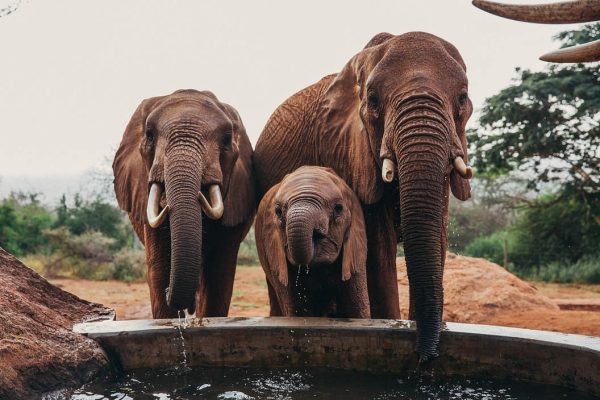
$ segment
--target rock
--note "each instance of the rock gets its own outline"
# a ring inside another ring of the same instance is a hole
[[[444,321],[475,323],[491,323],[502,313],[538,311],[558,311],[559,307],[550,299],[538,292],[535,287],[512,274],[500,266],[484,259],[460,256],[448,252],[444,272]],[[398,279],[400,296],[401,313],[403,318],[408,318],[409,290],[404,258],[397,258]]]
[[[43,393],[66,387],[80,385],[108,367],[107,356],[97,343],[92,340],[71,331],[73,324],[85,321],[114,318],[114,312],[100,305],[83,300],[54,286],[0,247],[0,399],[29,399],[38,397]]]

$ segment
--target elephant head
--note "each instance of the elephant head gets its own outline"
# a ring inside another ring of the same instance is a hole
[[[447,243],[447,220],[448,186],[457,199],[465,200],[470,197],[469,177],[473,174],[467,164],[466,123],[472,112],[472,104],[469,98],[465,65],[456,47],[432,34],[413,32],[397,36],[382,32],[374,37],[363,50],[351,59],[329,85],[323,95],[324,122],[325,130],[321,137],[319,158],[325,165],[332,166],[352,187],[366,205],[378,202],[389,188],[399,187],[400,230],[404,241],[411,295],[411,311],[418,324],[417,350],[423,362],[435,355],[441,328],[443,301],[442,275]]]
[[[167,230],[170,234],[171,265],[167,303],[172,309],[194,309],[196,293],[201,275],[203,232],[203,215],[226,226],[234,226],[249,218],[253,212],[254,194],[250,163],[251,147],[238,114],[231,106],[220,102],[210,91],[180,90],[170,95],[146,99],[138,107],[127,126],[113,163],[115,191],[120,207],[128,212],[131,220],[148,230]],[[143,232],[137,231],[140,238],[144,242]]]
[[[305,166],[286,176],[279,185],[274,186],[265,197],[259,209],[259,216],[257,220],[257,231],[261,233],[260,240],[266,244],[266,256],[270,267],[285,287],[288,283],[288,262],[293,265],[308,265],[316,267],[332,264],[342,255],[342,273],[341,280],[346,281],[357,271],[364,271],[366,260],[366,239],[363,214],[359,200],[343,180],[328,168],[309,166]]]

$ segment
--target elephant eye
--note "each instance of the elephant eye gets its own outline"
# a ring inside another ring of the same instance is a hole
[[[275,209],[275,213],[279,219],[282,219],[283,215],[282,209],[280,205],[276,205]]]
[[[150,144],[154,143],[155,136],[153,131],[151,129],[147,129],[146,132],[146,139]]]
[[[460,105],[461,106],[462,106],[466,103],[468,98],[468,94],[466,93],[461,93],[459,96],[458,101]]]
[[[337,203],[334,207],[334,212],[335,216],[338,216],[342,214],[343,210],[343,205],[339,203]]]
[[[222,138],[222,144],[224,148],[228,148],[231,146],[232,140],[232,133],[230,132],[228,132],[224,134]]]
[[[373,94],[369,94],[368,99],[368,104],[369,108],[374,109],[375,109],[379,108],[379,99],[377,95]]]

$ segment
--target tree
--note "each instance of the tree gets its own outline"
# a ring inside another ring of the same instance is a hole
[[[513,245],[509,258],[519,267],[538,266],[555,262],[575,263],[587,255],[598,254],[597,244],[600,239],[600,71],[598,63],[551,65],[541,72],[517,69],[517,78],[513,84],[487,99],[482,110],[478,128],[469,131],[469,139],[476,169],[482,174],[499,175],[521,170],[528,188],[537,192],[547,192],[534,200],[523,195],[517,205],[525,208],[518,215],[516,224],[509,229]],[[600,39],[600,23],[594,23],[575,31],[562,32],[555,37],[565,47]],[[479,247],[497,242],[491,236]]]
[[[79,194],[76,194],[74,198],[74,204],[71,208],[67,205],[66,196],[62,196],[56,209],[57,219],[54,227],[56,228],[64,226],[68,228],[70,232],[76,235],[81,235],[86,232],[91,231],[96,231],[101,233],[108,237],[115,239],[114,245],[115,249],[123,247],[126,243],[128,239],[128,235],[127,226],[124,222],[123,213],[116,207],[104,201],[100,197],[93,200],[83,200]]]
[[[3,200],[0,204],[0,246],[4,247],[7,251],[19,256],[38,252],[48,245],[48,239],[43,235],[43,231],[51,226],[53,221],[52,217],[48,210],[40,203],[38,193],[30,193],[12,192],[9,197]]]
[[[490,173],[505,173],[516,170],[534,171],[529,178],[528,187],[538,190],[549,181],[563,197],[579,197],[584,203],[600,191],[600,71],[597,63],[569,65],[551,65],[541,72],[517,69],[517,78],[515,83],[486,100],[481,115],[479,128],[470,131],[469,138],[475,158],[475,165],[478,171]],[[563,47],[600,39],[600,22],[585,26],[582,30],[562,32],[555,38],[563,42]]]

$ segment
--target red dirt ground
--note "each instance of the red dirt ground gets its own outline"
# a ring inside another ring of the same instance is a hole
[[[444,277],[445,297],[445,320],[450,321],[501,325],[600,336],[600,285],[566,285],[524,282],[499,266],[485,260],[448,254]],[[50,281],[63,289],[91,301],[116,309],[118,319],[132,319],[151,318],[147,285],[143,283],[130,284],[112,281],[103,282],[65,279],[57,279]],[[269,311],[266,285],[263,270],[259,267],[239,267],[237,271],[230,316],[267,316]],[[402,317],[408,317],[408,287],[403,258],[398,258],[398,279]]]

